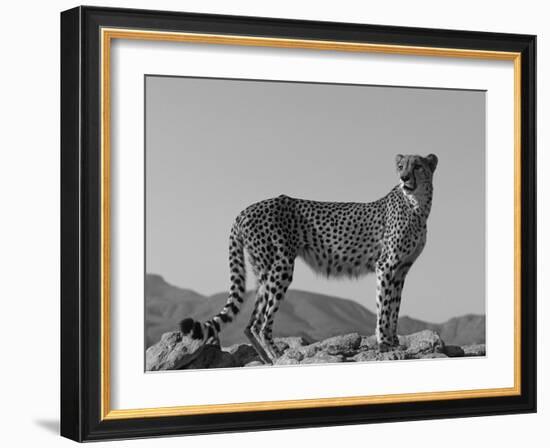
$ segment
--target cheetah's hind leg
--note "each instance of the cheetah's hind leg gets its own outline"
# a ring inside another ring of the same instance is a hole
[[[284,253],[279,260],[272,268],[268,276],[268,280],[266,284],[264,299],[265,303],[263,311],[263,320],[259,331],[260,343],[275,364],[283,353],[275,344],[272,337],[272,333],[274,318],[292,280],[292,276],[294,267],[294,262],[284,257]]]
[[[273,364],[271,359],[264,349],[260,341],[258,330],[262,322],[262,319],[266,302],[264,294],[264,289],[260,286],[256,294],[256,302],[249,323],[244,331],[245,335],[248,339],[262,361],[266,364]]]
[[[270,357],[266,352],[260,343],[258,334],[254,331],[253,327],[247,326],[244,331],[244,332],[247,337],[263,363],[269,365],[273,363]]]

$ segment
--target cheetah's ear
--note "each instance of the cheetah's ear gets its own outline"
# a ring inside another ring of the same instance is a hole
[[[432,172],[434,172],[436,168],[438,163],[438,159],[436,155],[434,154],[429,154],[426,158],[428,162]]]
[[[396,165],[402,160],[404,156],[401,154],[397,154],[395,158],[395,161]]]

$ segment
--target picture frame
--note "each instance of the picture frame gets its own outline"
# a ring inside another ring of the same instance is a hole
[[[536,412],[536,36],[527,35],[354,24],[91,7],[81,6],[61,13],[61,435],[76,441],[82,441],[321,426]],[[514,258],[506,261],[513,265],[513,330],[511,340],[513,386],[371,395],[237,402],[115,409],[111,405],[113,389],[111,370],[111,320],[112,314],[111,287],[117,280],[111,271],[111,249],[119,236],[111,231],[111,219],[119,203],[111,200],[111,186],[117,170],[125,170],[125,166],[112,166],[112,146],[111,107],[112,43],[118,40],[179,43],[252,48],[258,53],[271,48],[329,53],[394,55],[428,58],[443,58],[457,63],[482,60],[510,62],[513,70],[513,82],[509,84],[509,95],[513,100],[513,129],[506,130],[513,138],[513,154],[506,154],[513,163],[513,212],[508,223],[513,229],[513,241],[508,242]]]

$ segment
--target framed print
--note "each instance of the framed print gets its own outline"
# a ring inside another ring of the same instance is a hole
[[[80,441],[532,412],[536,411],[536,317],[535,36],[88,7],[79,7],[61,13],[61,111],[62,231],[61,432],[66,437]]]

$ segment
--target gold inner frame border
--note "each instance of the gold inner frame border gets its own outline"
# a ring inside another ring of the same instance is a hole
[[[521,154],[521,53],[464,49],[315,40],[272,38],[248,36],[152,31],[135,29],[101,28],[101,72],[101,180],[101,326],[100,352],[101,360],[100,384],[101,388],[100,420],[160,417],[311,408],[427,401],[512,396],[521,394]],[[110,83],[111,43],[113,39],[120,39],[266,47],[373,53],[513,61],[514,65],[514,364],[514,387],[502,388],[360,396],[217,404],[125,409],[111,409],[110,324],[110,185],[111,178],[110,161],[111,148]]]

